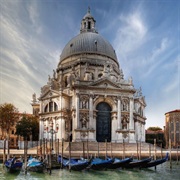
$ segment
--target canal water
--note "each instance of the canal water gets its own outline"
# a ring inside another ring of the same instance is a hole
[[[38,173],[30,173],[28,172],[26,176],[23,172],[21,172],[17,174],[10,174],[6,172],[1,163],[0,166],[0,180],[103,180],[134,180],[180,180],[180,161],[178,165],[177,162],[173,162],[172,165],[172,169],[170,169],[170,164],[171,163],[167,162],[165,163],[157,166],[157,169],[151,168],[139,170],[140,169],[126,170],[122,170],[120,169],[116,170],[96,171],[93,170],[78,172],[69,171],[65,169],[61,170],[57,169],[56,170],[52,170],[52,174],[50,175],[47,173],[42,174]]]

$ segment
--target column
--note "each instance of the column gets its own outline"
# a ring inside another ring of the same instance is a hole
[[[130,104],[130,108],[129,121],[130,121],[129,124],[129,128],[130,130],[134,129],[133,122],[133,114],[134,104],[132,96],[130,99],[130,103],[128,104]]]
[[[92,127],[93,117],[93,94],[90,94],[89,105],[89,127],[90,129],[94,127]]]
[[[76,116],[75,129],[78,129],[79,127],[79,93],[76,93]]]
[[[118,97],[117,110],[118,108],[117,118],[118,116],[117,123],[117,127],[118,125],[117,129],[121,129],[122,128],[121,119],[121,97]]]
[[[40,125],[39,123],[40,129],[39,139],[42,139],[43,137],[43,132],[44,134],[43,130],[44,126],[43,128],[43,119],[40,119]]]

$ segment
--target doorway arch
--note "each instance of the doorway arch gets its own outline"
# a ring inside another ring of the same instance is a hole
[[[96,110],[97,108],[96,126],[96,138],[97,142],[105,142],[107,139],[107,142],[111,142],[111,112],[112,110],[109,104],[105,102],[101,102],[97,105]]]

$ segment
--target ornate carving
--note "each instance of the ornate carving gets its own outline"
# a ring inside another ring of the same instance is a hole
[[[89,120],[88,113],[80,113],[80,116],[81,128],[86,129],[87,129],[87,123]]]
[[[122,125],[122,129],[127,129],[127,126],[129,122],[129,116],[127,115],[123,115],[122,118],[122,122],[121,120]]]
[[[81,95],[80,98],[80,108],[83,109],[88,109],[89,107],[89,96],[87,95]]]

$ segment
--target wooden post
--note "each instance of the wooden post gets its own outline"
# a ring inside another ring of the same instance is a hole
[[[88,138],[87,140],[87,159],[89,159],[89,149],[88,142]]]
[[[43,159],[45,159],[45,138],[43,138]]]
[[[6,136],[8,136],[7,143],[7,159],[11,158],[10,157],[10,152],[9,139],[9,135]]]
[[[27,137],[24,142],[24,162],[25,174],[27,174],[27,142],[28,144]]]
[[[149,157],[151,157],[151,144],[149,144]]]
[[[37,156],[38,154],[38,149],[39,141],[37,141]]]
[[[170,169],[172,169],[172,163],[171,150],[171,139],[169,139],[169,143],[170,153]]]
[[[156,160],[156,139],[154,139],[154,160]]]
[[[4,144],[3,149],[3,166],[6,160],[6,139],[4,139],[4,143],[3,146]]]
[[[113,158],[112,151],[112,142],[110,143],[111,149],[111,158]]]
[[[138,144],[138,140],[136,140],[137,148],[137,159],[139,159],[139,155],[138,148],[139,150]]]
[[[140,139],[139,151],[139,159],[141,159],[141,141]]]
[[[178,161],[178,144],[177,146],[177,155],[176,153],[177,157],[177,166],[179,164]]]
[[[63,155],[64,151],[63,153],[64,147],[64,139],[62,137],[62,145],[61,149],[62,147],[61,152],[61,169],[63,169],[63,159],[64,153]]]
[[[85,158],[85,146],[84,142],[82,142],[83,144],[83,158]]]
[[[50,176],[52,172],[52,142],[53,144],[52,139],[50,139],[50,145],[49,158],[49,172]]]
[[[45,144],[46,154],[46,158],[48,162],[48,141],[46,137]]]
[[[97,148],[98,146],[98,159],[99,157],[99,141],[98,144]]]
[[[107,159],[107,139],[105,139],[105,146],[106,148],[105,159]]]
[[[125,157],[125,142],[123,138],[123,160]]]
[[[71,173],[71,142],[69,142],[69,170]]]

